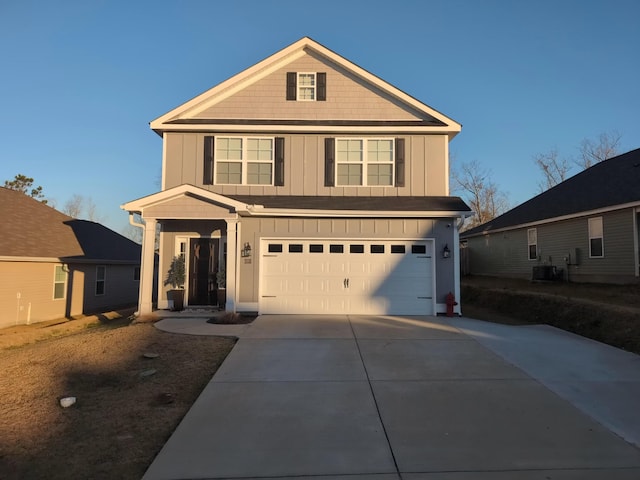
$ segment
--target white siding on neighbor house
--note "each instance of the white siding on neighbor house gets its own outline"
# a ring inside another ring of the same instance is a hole
[[[527,249],[527,228],[498,232],[467,239],[469,252],[471,274],[531,278],[533,265],[553,265],[563,270],[565,280],[567,271],[571,281],[610,282],[616,283],[633,281],[635,274],[635,263],[633,217],[634,213],[632,209],[625,209],[602,214],[604,234],[604,258],[589,258],[588,216],[544,224],[537,224],[538,260],[528,260]],[[577,252],[577,266],[573,258],[570,266],[566,265],[564,258]]]

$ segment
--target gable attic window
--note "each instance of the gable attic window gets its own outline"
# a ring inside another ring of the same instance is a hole
[[[537,252],[537,228],[532,228],[527,230],[528,244],[528,260],[537,260],[538,255]]]
[[[326,101],[326,73],[322,72],[288,72],[286,78],[287,82],[286,91],[286,99],[289,101]]]
[[[603,242],[603,221],[602,217],[595,217],[593,218],[589,218],[588,222],[589,238],[589,254],[590,258],[600,258],[604,257]]]

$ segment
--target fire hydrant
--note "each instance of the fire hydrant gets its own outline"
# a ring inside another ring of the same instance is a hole
[[[446,296],[446,316],[449,317],[453,317],[454,313],[454,306],[458,305],[458,302],[455,301],[455,298],[452,292],[449,292]]]

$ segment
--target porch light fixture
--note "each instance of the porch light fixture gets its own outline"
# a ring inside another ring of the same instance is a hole
[[[251,255],[251,247],[249,243],[250,242],[246,242],[243,247],[241,251],[241,256],[244,257],[250,257]]]
[[[448,245],[449,244],[445,244],[445,245],[442,252],[443,258],[449,258],[450,256],[450,251]]]

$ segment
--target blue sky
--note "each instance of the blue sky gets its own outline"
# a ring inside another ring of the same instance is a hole
[[[493,173],[493,179],[514,206],[537,194],[541,177],[531,158],[556,147],[561,156],[575,156],[581,140],[616,130],[621,136],[620,152],[640,148],[640,3],[636,0],[538,0],[534,2],[506,0],[351,0],[308,2],[283,0],[193,1],[3,0],[0,4],[0,184],[19,173],[33,177],[60,209],[73,194],[92,198],[103,223],[120,233],[128,222],[120,204],[158,191],[161,166],[161,139],[148,127],[148,122],[306,35],[462,124],[462,133],[450,144],[455,163],[477,161]]]

